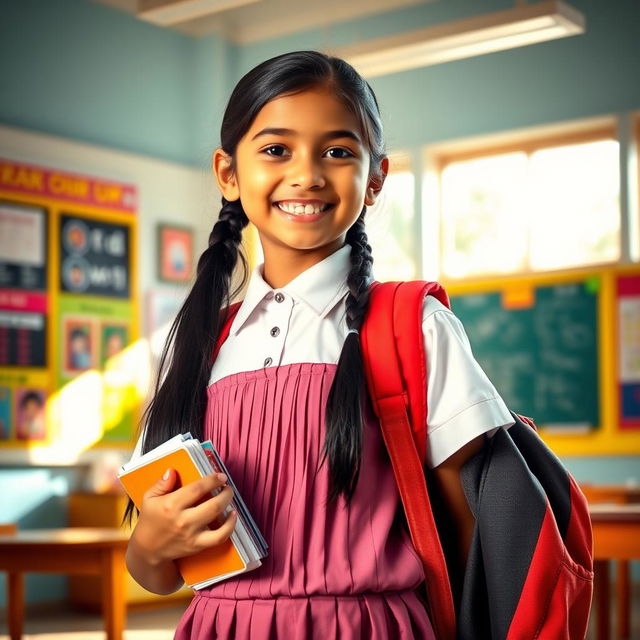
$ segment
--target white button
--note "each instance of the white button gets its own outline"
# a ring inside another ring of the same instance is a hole
[[[272,359],[271,357],[267,357],[264,361],[264,366],[267,367],[272,363]]]

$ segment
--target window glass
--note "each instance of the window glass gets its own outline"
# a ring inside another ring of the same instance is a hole
[[[619,144],[614,139],[546,148],[529,153],[521,151],[451,162],[442,170],[440,180],[441,214],[441,272],[446,277],[453,278],[556,269],[616,261],[620,252]]]
[[[441,232],[442,268],[447,277],[461,277],[472,274],[513,272],[525,268],[527,259],[528,212],[523,195],[527,187],[527,156],[523,153],[505,154],[452,163],[443,170],[441,179],[442,197],[441,203],[442,219]]]
[[[410,171],[388,173],[379,197],[374,205],[368,208],[366,216],[366,228],[374,259],[373,266],[374,277],[379,281],[418,279],[419,267],[418,262],[419,248],[415,228],[414,191],[415,177]]]
[[[541,150],[532,154],[530,163],[531,183],[536,186],[531,192],[531,265],[534,270],[551,269],[618,260],[620,251],[619,178],[619,144],[612,139],[591,143],[559,147]]]

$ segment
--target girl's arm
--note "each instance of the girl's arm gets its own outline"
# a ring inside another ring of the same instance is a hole
[[[134,531],[129,543],[126,554],[126,564],[129,572],[138,584],[150,592],[162,595],[168,595],[178,590],[184,582],[173,560],[157,561],[149,557],[144,548],[137,543]]]
[[[481,434],[469,442],[440,464],[432,469],[441,496],[455,527],[457,555],[457,566],[460,576],[464,576],[468,553],[475,524],[475,519],[469,507],[460,478],[460,470],[466,461],[482,448],[485,436]]]

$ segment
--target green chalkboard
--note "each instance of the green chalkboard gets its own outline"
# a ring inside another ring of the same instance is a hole
[[[471,344],[474,355],[511,410],[533,417],[539,426],[558,427],[574,429],[593,428],[599,425],[598,313],[598,282],[592,278],[585,282],[535,287],[535,305],[521,309],[507,309],[503,306],[501,292],[451,296],[452,310],[463,323]]]

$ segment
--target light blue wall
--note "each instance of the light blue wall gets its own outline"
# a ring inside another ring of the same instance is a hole
[[[226,46],[223,40],[214,36],[198,40],[142,22],[127,14],[87,0],[0,0],[0,78],[0,123],[191,165],[201,163],[203,145],[213,146],[212,106],[226,88]]]
[[[640,108],[640,4],[635,0],[617,0],[613,2],[598,0],[571,0],[570,4],[584,13],[587,21],[587,34],[564,39],[374,78],[370,81],[380,103],[390,148],[417,148],[429,142],[605,113]],[[351,21],[327,30],[314,29],[285,39],[279,38],[241,48],[238,57],[238,74],[242,74],[260,61],[288,50],[343,46],[363,38],[393,34],[481,13],[513,8],[513,0],[449,0],[415,6],[389,14]]]
[[[513,0],[449,0],[415,6],[389,14],[351,21],[326,29],[317,29],[240,48],[217,36],[194,39],[146,24],[128,15],[86,0],[0,0],[0,123],[205,168],[218,141],[220,120],[230,91],[239,76],[264,59],[289,50],[331,47],[513,6]],[[372,79],[371,83],[380,101],[390,149],[405,148],[417,157],[423,144],[440,140],[606,113],[617,113],[640,108],[640,4],[635,0],[571,0],[587,17],[588,31],[586,35]],[[0,470],[0,520],[17,520],[21,527],[48,527],[65,525],[66,493],[80,486],[82,469],[37,469]],[[640,458],[635,456],[567,458],[563,460],[579,482],[623,483],[632,478],[640,480]],[[34,576],[28,583],[28,602],[65,597],[64,578]],[[0,605],[4,604],[4,591],[0,590]]]

